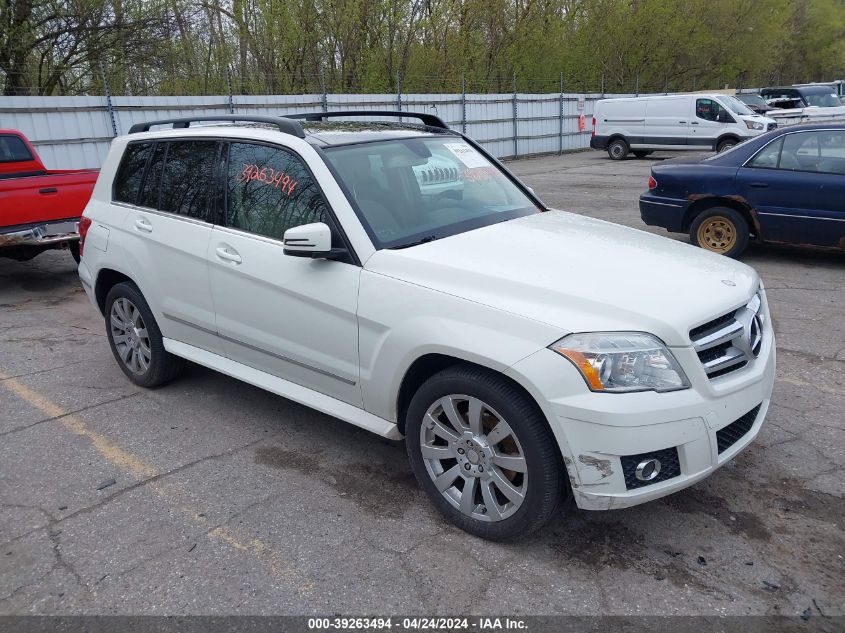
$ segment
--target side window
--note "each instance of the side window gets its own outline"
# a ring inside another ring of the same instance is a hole
[[[765,168],[777,168],[783,142],[783,137],[780,138],[769,144],[752,159],[749,164],[750,167]]]
[[[786,135],[784,141],[780,161],[778,166],[780,169],[804,171],[816,171],[816,166],[818,162],[818,142],[815,133],[796,133]]]
[[[696,99],[696,117],[701,119],[713,121],[717,121],[717,110],[718,106],[712,99]]]
[[[286,230],[296,226],[318,222],[329,222],[326,202],[305,165],[295,154],[281,148],[245,143],[232,143],[229,148],[228,171],[226,179],[226,218],[228,226],[261,235],[281,240]]]
[[[115,178],[113,189],[113,200],[121,202],[135,204],[140,190],[145,169],[152,147],[152,143],[134,143],[127,145]]]
[[[820,155],[820,161],[818,165],[818,171],[828,173],[841,174],[845,174],[845,131],[841,130],[832,130],[817,133]]]
[[[0,162],[25,162],[33,160],[33,157],[22,140],[16,136],[10,135],[2,135],[0,138]]]
[[[217,141],[198,141],[190,140],[169,142],[161,180],[161,189],[158,208],[164,211],[213,223],[213,173],[217,147]]]
[[[729,123],[734,121],[728,110],[715,100],[709,99],[696,99],[696,117],[706,120],[717,122],[724,122]]]

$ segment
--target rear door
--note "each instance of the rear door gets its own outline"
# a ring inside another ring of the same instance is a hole
[[[758,212],[763,238],[770,241],[837,247],[842,247],[845,239],[845,130],[825,130],[821,131],[788,133],[772,142],[736,173],[738,189]]]
[[[116,183],[137,177],[137,171],[142,164],[147,177],[133,205],[118,184],[115,188],[115,200],[129,204],[131,210],[126,216],[122,227],[126,240],[126,265],[136,279],[153,311],[164,336],[214,353],[223,354],[222,346],[216,333],[215,314],[212,302],[206,254],[216,213],[213,192],[214,174],[221,145],[213,139],[130,144],[120,167]],[[133,161],[131,151],[139,154]]]
[[[228,162],[223,178],[226,226],[214,227],[207,254],[218,330],[230,359],[360,407],[362,403],[359,376],[357,304],[361,267],[352,263],[284,255],[283,238],[286,229],[315,222],[329,223],[333,231],[333,247],[343,245],[325,197],[301,156],[281,146],[235,141],[228,146]]]

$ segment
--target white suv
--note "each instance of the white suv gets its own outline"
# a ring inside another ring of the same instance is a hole
[[[152,388],[174,378],[187,359],[304,404],[390,439],[404,437],[414,473],[439,510],[462,529],[497,540],[522,536],[544,524],[570,492],[579,507],[596,510],[626,507],[666,495],[702,479],[746,447],[758,433],[769,405],[775,367],[775,342],[764,291],[753,268],[662,237],[544,207],[531,191],[475,143],[428,114],[358,112],[304,115],[294,118],[247,117],[251,121],[193,125],[198,119],[143,124],[114,141],[80,225],[82,259],[78,273],[92,302],[104,316],[110,345],[121,369],[136,384]],[[423,123],[349,121],[361,116],[415,118]],[[147,131],[161,123],[174,123],[172,129]]]

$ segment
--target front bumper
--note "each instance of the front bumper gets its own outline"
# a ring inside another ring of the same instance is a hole
[[[768,411],[775,375],[775,339],[770,327],[765,333],[760,355],[740,371],[711,380],[703,372],[692,371],[699,362],[692,348],[672,348],[693,384],[691,389],[666,393],[597,394],[586,389],[579,374],[580,385],[573,383],[569,368],[556,353],[544,349],[511,367],[512,376],[529,379],[546,397],[538,398],[549,420],[566,465],[576,503],[582,509],[603,510],[629,507],[673,493],[699,481],[733,458],[754,440]],[[632,482],[631,461],[633,457],[677,450],[671,462],[676,471],[666,470],[672,477],[652,483]],[[742,418],[741,433],[734,435],[728,427]],[[725,448],[727,435],[733,441]]]

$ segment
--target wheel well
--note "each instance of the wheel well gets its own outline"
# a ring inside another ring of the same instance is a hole
[[[99,274],[95,286],[95,296],[99,307],[102,314],[105,314],[105,301],[108,294],[112,287],[119,283],[132,280],[129,277],[121,273],[111,269],[102,269]]]
[[[622,134],[616,133],[618,134],[614,134],[609,137],[607,142],[609,147],[612,142],[616,140],[620,140],[625,141],[626,145],[630,146],[630,144],[625,136]]]
[[[727,140],[732,140],[739,144],[739,138],[734,134],[726,134],[726,135],[719,137],[715,144],[716,149],[723,142]]]
[[[404,433],[406,414],[412,398],[419,388],[430,378],[437,373],[455,365],[466,365],[480,368],[489,372],[496,372],[499,377],[509,382],[529,400],[541,416],[546,417],[541,408],[533,397],[521,384],[509,377],[488,367],[459,358],[441,354],[427,354],[415,360],[406,372],[401,383],[397,399],[397,422],[400,432]]]
[[[689,231],[693,222],[698,215],[708,209],[719,206],[733,209],[742,215],[747,222],[752,234],[757,235],[757,227],[749,207],[737,201],[728,198],[718,197],[709,197],[697,201],[688,208],[684,217],[683,226],[683,231]]]

